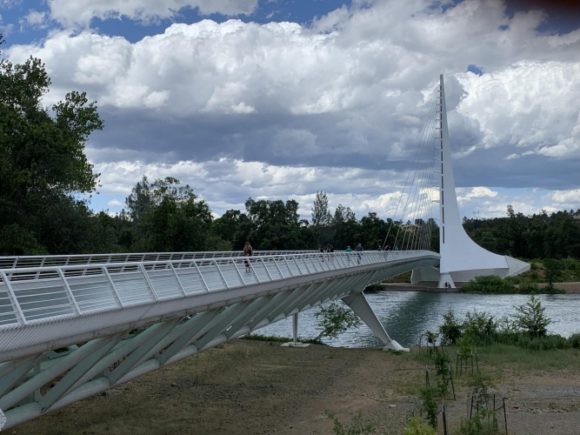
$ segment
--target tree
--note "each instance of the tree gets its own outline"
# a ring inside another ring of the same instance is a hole
[[[215,234],[224,240],[230,243],[231,247],[236,250],[241,250],[243,247],[246,240],[249,240],[251,234],[255,231],[255,227],[253,223],[246,214],[238,210],[231,209],[226,211],[222,216],[214,221],[212,226]]]
[[[222,249],[226,247],[220,238],[212,238],[210,232],[212,217],[208,206],[203,200],[199,200],[190,186],[186,184],[182,185],[177,179],[170,177],[156,180],[150,184],[145,176],[142,181],[137,183],[126,201],[130,215],[134,220],[135,241],[133,246],[133,250],[152,251],[187,251],[213,249]]]
[[[313,206],[312,211],[312,225],[317,226],[326,226],[330,224],[332,219],[328,207],[328,200],[326,192],[322,191],[316,193],[316,195]]]
[[[321,306],[319,310],[315,314],[321,331],[315,340],[320,340],[322,337],[335,338],[340,334],[351,328],[357,328],[360,324],[360,318],[349,308],[339,304],[339,303],[334,302],[325,306]]]
[[[514,307],[517,313],[514,316],[514,325],[533,337],[544,337],[547,333],[547,326],[551,323],[551,319],[550,319],[544,315],[545,308],[541,306],[541,301],[532,294],[526,304]]]
[[[95,188],[97,176],[84,153],[85,142],[93,131],[102,128],[103,124],[98,114],[95,102],[89,102],[84,92],[69,92],[64,100],[53,105],[50,110],[42,106],[42,97],[49,91],[50,79],[40,59],[31,58],[22,64],[12,64],[0,54],[0,187],[0,210],[0,239],[1,253],[11,254],[23,249],[35,252],[56,249],[61,253],[78,251],[82,242],[71,238],[59,238],[59,234],[44,232],[45,228],[51,224],[49,216],[54,217],[50,211],[77,214],[78,219],[88,219],[91,215],[74,194],[92,192]],[[16,245],[10,246],[9,239],[15,240]],[[60,232],[65,232],[71,228],[59,228]],[[87,223],[76,222],[80,227]]]
[[[311,230],[317,243],[318,247],[325,247],[331,243],[334,236],[334,228],[331,226],[332,222],[332,217],[328,208],[328,201],[327,194],[322,191],[316,193],[316,195],[312,210],[312,226]]]
[[[294,200],[289,200],[285,202],[278,200],[256,200],[249,198],[245,204],[248,216],[254,226],[253,231],[249,236],[250,240],[255,248],[260,249],[303,249],[308,246],[308,241],[307,232],[301,230],[298,209],[298,203]]]

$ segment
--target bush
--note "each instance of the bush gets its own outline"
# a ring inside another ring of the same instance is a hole
[[[363,417],[361,412],[359,411],[355,414],[350,423],[344,424],[338,419],[336,415],[326,410],[325,415],[332,420],[334,425],[333,430],[334,434],[339,435],[355,435],[372,434],[376,432],[375,426],[370,422],[364,421]]]
[[[462,334],[462,327],[460,322],[456,319],[452,309],[443,315],[443,323],[439,327],[439,332],[441,336],[441,345],[455,345]]]
[[[476,345],[486,345],[490,344],[494,341],[497,330],[497,324],[492,315],[482,312],[475,311],[472,313],[467,313],[466,318],[462,326],[463,334],[472,338],[473,343]]]
[[[419,416],[415,416],[410,418],[406,425],[404,429],[404,435],[436,435],[436,431],[432,427],[426,424]]]
[[[522,279],[518,285],[518,287],[519,293],[524,294],[535,294],[540,293],[540,290],[537,283],[529,279]]]
[[[351,328],[354,328],[360,325],[360,320],[356,314],[348,308],[340,305],[337,303],[333,303],[327,306],[323,306],[315,313],[315,317],[318,319],[318,323],[322,330],[318,336],[317,339],[324,337],[336,338],[341,333]]]
[[[489,293],[496,294],[515,293],[516,291],[515,286],[510,282],[496,276],[478,276],[463,286],[461,290],[468,293]]]
[[[568,338],[568,342],[570,346],[570,347],[580,349],[580,333],[576,333],[578,334],[573,334],[572,336]]]
[[[544,313],[545,308],[541,306],[541,302],[539,299],[532,295],[526,304],[514,307],[517,313],[514,316],[514,325],[524,332],[533,337],[542,337],[546,335],[547,331],[547,326],[551,323],[551,319],[547,318]]]

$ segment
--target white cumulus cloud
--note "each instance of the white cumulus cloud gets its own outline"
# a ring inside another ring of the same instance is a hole
[[[108,0],[104,1],[82,0],[48,0],[51,17],[66,26],[88,26],[92,18],[98,18],[102,19],[126,17],[133,20],[148,22],[154,20],[174,17],[183,8],[197,8],[201,14],[206,15],[214,13],[219,13],[230,16],[251,14],[257,6],[257,0]]]

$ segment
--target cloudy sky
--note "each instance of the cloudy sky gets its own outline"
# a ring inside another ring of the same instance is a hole
[[[217,215],[230,208],[242,209],[246,198],[297,199],[304,217],[309,217],[315,191],[327,191],[332,208],[340,203],[352,207],[360,218],[371,210],[382,216],[392,215],[400,193],[416,168],[425,168],[432,154],[424,130],[434,117],[433,93],[440,73],[445,73],[452,153],[462,214],[469,217],[504,216],[508,203],[524,214],[580,207],[580,2],[544,1],[312,0],[0,0],[0,32],[6,37],[5,56],[18,63],[32,55],[44,61],[54,84],[45,104],[60,100],[69,89],[85,90],[97,103],[106,128],[92,135],[85,150],[100,176],[99,193],[90,200],[93,209],[119,212],[132,187],[144,174],[153,179],[171,175],[191,185]]]

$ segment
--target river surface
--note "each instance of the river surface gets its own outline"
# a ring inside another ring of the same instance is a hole
[[[475,311],[488,313],[499,319],[505,316],[509,317],[515,313],[514,306],[526,304],[529,297],[525,295],[481,295],[454,293],[437,293],[400,291],[386,291],[366,295],[370,305],[385,327],[390,336],[404,346],[417,346],[422,335],[428,330],[435,331],[442,322],[442,315],[452,309],[458,318],[463,319],[466,313]],[[575,333],[580,333],[580,294],[560,294],[556,295],[538,295],[546,314],[553,321],[548,327],[548,332],[568,337]],[[325,343],[330,345],[356,348],[365,347],[378,347],[380,343],[365,324],[361,324],[358,328],[349,330],[335,339],[323,339]],[[300,313],[298,332],[299,337],[310,338],[317,336],[319,332],[315,315],[319,308],[314,308]],[[292,337],[292,319],[288,318],[258,330],[255,334],[285,337]]]

